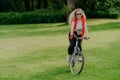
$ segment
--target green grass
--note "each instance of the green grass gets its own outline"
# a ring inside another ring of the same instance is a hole
[[[120,49],[120,23],[118,22],[114,22],[112,23],[107,23],[94,25],[94,22],[92,26],[88,24],[89,28],[89,32],[91,39],[88,41],[84,41],[82,45],[83,47],[83,51],[85,58],[85,66],[82,73],[79,75],[75,75],[71,74],[68,67],[68,63],[65,60],[67,54],[67,50],[69,43],[67,37],[68,37],[69,27],[65,23],[45,24],[39,24],[9,25],[0,25],[0,76],[0,80],[119,80],[120,78],[120,66],[119,68],[120,62],[120,53],[119,55]]]

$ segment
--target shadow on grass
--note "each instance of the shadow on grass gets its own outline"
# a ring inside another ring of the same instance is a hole
[[[69,70],[68,66],[61,66],[63,67],[59,67],[51,68],[48,70],[42,73],[37,73],[31,76],[32,78],[36,80],[36,79],[39,80],[39,79],[42,80],[70,80],[75,78],[79,78],[81,76],[77,75],[73,75]]]

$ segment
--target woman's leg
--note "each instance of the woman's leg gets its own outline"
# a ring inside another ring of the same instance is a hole
[[[82,45],[81,47],[82,41],[82,40],[81,38],[78,42],[78,46],[80,49],[81,52],[82,50]]]
[[[82,39],[79,39],[78,42],[78,46],[80,49],[81,52],[82,50],[82,45],[81,47],[82,41]],[[75,35],[77,35],[77,37],[82,37],[82,34],[78,35],[76,31],[75,33],[74,31]]]
[[[74,51],[74,47],[76,42],[76,39],[74,38],[71,40],[69,40],[70,44],[68,48],[68,54],[71,55],[72,55],[73,51]]]
[[[73,51],[74,51],[74,47],[76,42],[76,39],[74,37],[71,41],[69,38],[69,42],[70,44],[68,48],[68,54],[71,55],[72,55]],[[69,34],[68,39],[70,36],[70,31]]]
[[[69,38],[69,42],[70,44],[68,48],[68,54],[66,58],[66,60],[68,63],[74,50],[75,42],[76,44],[76,39],[74,37],[71,41]],[[70,34],[69,32],[69,36],[70,38]]]

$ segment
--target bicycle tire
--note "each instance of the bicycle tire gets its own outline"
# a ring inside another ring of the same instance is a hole
[[[81,55],[82,60],[80,64],[80,68],[79,66],[78,68],[75,72],[73,68],[77,66],[76,64],[78,63],[74,62],[74,60],[77,61],[75,59],[79,56],[74,53],[76,52],[73,53],[69,62],[69,66],[70,70],[73,74],[80,74],[82,72],[84,65],[84,57],[81,51],[80,50],[76,50],[79,51],[77,53]]]

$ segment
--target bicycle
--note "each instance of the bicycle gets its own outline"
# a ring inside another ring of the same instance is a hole
[[[78,48],[78,43],[79,39],[83,39],[81,37],[77,37],[75,34],[74,36],[76,39],[76,45],[75,45],[73,54],[72,54],[70,59],[69,64],[70,71],[74,74],[80,74],[82,72],[84,65],[84,57],[81,51],[80,50],[79,46]],[[84,39],[86,39],[85,37]],[[89,39],[89,38],[88,37],[88,39]]]

